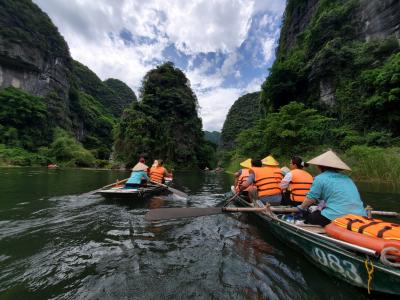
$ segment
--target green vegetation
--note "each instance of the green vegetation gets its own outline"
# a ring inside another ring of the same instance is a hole
[[[204,141],[201,121],[197,113],[197,99],[190,87],[190,83],[183,72],[170,63],[166,63],[148,72],[144,78],[141,90],[141,102],[132,104],[129,109],[125,111],[115,131],[116,140],[115,147],[117,159],[132,164],[136,162],[140,154],[146,153],[150,159],[161,158],[180,167],[188,167],[197,166],[201,168],[213,165],[213,147]]]
[[[310,12],[305,1],[288,0],[276,59],[266,80],[262,85],[261,102],[266,114],[252,127],[241,132],[236,139],[236,149],[223,153],[224,163],[229,166],[248,156],[257,157],[271,153],[286,160],[293,154],[308,158],[330,147],[342,154],[353,168],[353,176],[363,179],[379,178],[386,180],[396,180],[400,169],[399,146],[400,142],[400,45],[396,37],[368,41],[360,34],[362,25],[358,20],[359,0],[321,0],[316,3],[315,10]],[[298,25],[301,16],[309,19],[298,33]]]
[[[41,11],[39,7],[30,0],[21,0],[17,1],[11,0],[2,0],[0,3],[0,36],[4,45],[9,46],[12,44],[22,44],[31,49],[36,49],[45,54],[45,58],[50,59],[62,59],[67,66],[71,66],[71,61],[68,46],[65,41],[51,21],[49,17]],[[19,61],[13,61],[9,60],[0,60],[1,63],[13,64],[14,67],[18,67]]]
[[[223,126],[221,134],[221,148],[224,150],[232,150],[235,144],[235,140],[241,130],[247,129],[252,127],[255,123],[261,116],[260,107],[259,100],[260,102],[260,93],[258,92],[247,94],[238,98],[232,106],[229,111],[226,119]]]
[[[221,134],[220,132],[216,131],[211,131],[213,132],[208,131],[204,131],[204,137],[206,141],[209,141],[218,146],[220,144]]]
[[[79,89],[83,91],[87,94],[97,99],[110,113],[116,117],[120,117],[123,111],[131,102],[136,101],[136,96],[132,90],[122,82],[116,79],[108,79],[107,81],[103,82],[99,79],[97,75],[84,65],[74,60],[73,65],[73,72],[74,78]]]
[[[48,144],[51,140],[51,129],[48,120],[48,115],[43,98],[33,96],[27,93],[12,87],[10,87],[0,92],[0,143],[8,146],[19,147],[32,151],[37,149],[41,146]]]

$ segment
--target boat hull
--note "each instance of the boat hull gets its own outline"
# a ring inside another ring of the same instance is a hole
[[[99,191],[99,194],[108,199],[115,199],[138,200],[143,200],[155,195],[160,194],[168,190],[163,186],[147,186],[149,187],[139,188],[127,189],[121,188],[107,189]]]
[[[322,235],[308,232],[292,224],[275,217],[262,213],[253,213],[257,216],[273,235],[296,250],[298,250],[314,264],[329,274],[334,276],[357,287],[368,288],[369,275],[365,264],[367,260],[369,267],[373,264],[374,270],[372,274],[372,279],[369,286],[371,290],[384,293],[400,295],[400,270],[395,268],[389,267],[382,264],[377,257],[365,255],[345,248],[330,241]],[[237,204],[243,206],[249,206],[247,201],[242,198],[237,198]]]

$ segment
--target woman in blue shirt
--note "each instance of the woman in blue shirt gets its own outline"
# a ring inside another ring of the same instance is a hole
[[[145,185],[148,180],[149,182],[149,177],[147,176],[147,172],[148,166],[140,162],[136,164],[132,170],[131,176],[130,176],[125,185],[125,188],[136,188]]]
[[[306,223],[325,226],[336,218],[349,214],[353,214],[363,216],[367,216],[359,193],[356,186],[350,177],[339,172],[343,170],[352,170],[332,151],[328,151],[313,159],[307,163],[316,165],[322,174],[316,176],[310,190],[307,194],[305,201],[297,207],[299,211],[303,213]],[[325,206],[322,210],[318,210],[311,213],[307,212],[307,208],[317,202],[322,200],[325,201]]]

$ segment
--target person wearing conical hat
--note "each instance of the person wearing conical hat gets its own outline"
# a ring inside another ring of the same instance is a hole
[[[262,164],[262,165],[274,170],[274,174],[278,181],[280,182],[283,178],[283,173],[281,169],[279,167],[279,163],[271,154],[261,160]]]
[[[324,226],[328,224],[333,220],[348,214],[352,214],[362,216],[366,216],[366,212],[356,186],[350,177],[340,172],[346,170],[351,171],[350,167],[343,162],[333,151],[330,150],[308,161],[309,164],[316,165],[321,173],[315,177],[310,190],[307,194],[303,203],[297,207],[299,211],[304,216],[306,223]],[[319,201],[325,201],[325,207],[321,210],[317,210],[311,213],[306,209],[310,206]]]
[[[147,176],[147,172],[148,166],[143,163],[139,162],[132,168],[132,172],[131,175],[127,181],[125,185],[125,188],[135,188],[146,185],[147,181],[149,181],[149,177]]]
[[[249,170],[251,167],[251,159],[249,158],[240,163],[240,165],[242,168],[234,174],[235,178],[235,182],[234,184],[236,192],[240,192],[240,185],[242,185],[247,179],[249,175]],[[247,195],[247,193],[250,188],[250,186],[248,187],[241,192],[246,195]]]
[[[253,185],[248,192],[251,201],[255,202],[254,201],[258,199],[265,204],[267,203],[274,204],[280,204],[282,197],[280,185],[281,178],[277,176],[276,169],[281,170],[275,165],[269,165],[263,166],[261,159],[252,159],[251,162],[252,166],[249,171],[249,175],[246,181],[240,185],[239,191],[242,191]]]

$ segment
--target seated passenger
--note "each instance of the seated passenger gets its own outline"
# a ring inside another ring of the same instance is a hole
[[[274,169],[274,175],[280,183],[283,178],[283,172],[279,167],[279,163],[277,160],[276,161],[272,155],[269,155],[263,159],[262,160],[262,164],[269,167],[269,168]]]
[[[267,165],[263,167],[260,159],[254,159],[251,161],[252,167],[249,171],[249,176],[247,180],[240,187],[240,191],[242,191],[249,187],[252,183],[254,186],[250,188],[249,192],[250,200],[254,202],[257,198],[263,203],[280,204],[281,198],[280,180],[276,173],[276,166]],[[275,164],[278,163],[274,160],[269,160],[268,164]]]
[[[146,172],[147,172],[148,166],[140,162],[136,164],[132,170],[131,176],[130,176],[125,185],[125,188],[135,188],[143,186],[145,186],[147,182],[149,179]]]
[[[307,162],[317,166],[321,173],[313,179],[314,181],[303,203],[296,208],[304,215],[306,223],[324,226],[328,224],[336,218],[349,214],[366,216],[366,212],[356,186],[349,176],[339,172],[343,170],[352,170],[332,151],[327,151],[321,155]],[[325,207],[321,210],[317,210],[311,213],[306,210],[311,205],[321,200],[325,200]]]
[[[163,166],[163,160],[161,159],[159,159],[154,162],[157,162],[157,166],[153,164],[152,168],[150,170],[150,181],[157,183],[164,183],[164,178],[168,176],[168,172],[167,171]]]
[[[249,175],[249,170],[251,167],[251,160],[250,158],[240,163],[240,165],[242,168],[234,174],[235,178],[235,182],[234,184],[236,192],[239,193],[240,191],[240,187],[247,179]],[[242,192],[242,193],[247,195],[248,194],[248,190],[250,190],[251,186],[249,186],[243,191]]]
[[[286,173],[286,174],[282,180],[280,186],[283,192],[282,205],[289,205],[296,206],[301,204],[306,198],[306,194],[308,193],[313,182],[313,178],[312,175],[302,169],[308,166],[308,164],[302,161],[300,157],[295,156],[291,158],[290,165],[290,171]]]

